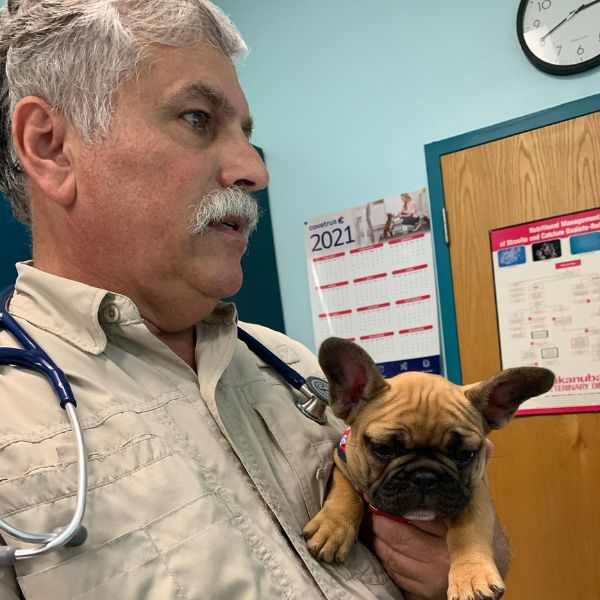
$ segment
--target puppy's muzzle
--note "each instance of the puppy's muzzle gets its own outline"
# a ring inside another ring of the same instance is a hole
[[[386,478],[372,496],[373,505],[389,514],[401,516],[418,511],[433,511],[437,516],[446,517],[456,514],[469,502],[471,495],[471,489],[462,483],[456,476],[442,469],[415,466],[411,468],[400,469]]]

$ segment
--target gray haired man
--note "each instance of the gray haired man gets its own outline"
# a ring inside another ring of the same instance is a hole
[[[432,523],[425,530],[374,516],[371,524],[371,547],[380,560],[358,542],[345,565],[323,565],[310,557],[300,531],[321,506],[331,468],[331,455],[343,425],[332,417],[324,427],[304,418],[294,406],[296,392],[236,338],[236,308],[219,301],[241,287],[240,259],[257,218],[256,204],[249,193],[267,186],[267,170],[249,140],[253,122],[232,61],[246,50],[237,30],[220,10],[205,0],[11,0],[0,11],[0,105],[3,140],[0,146],[0,182],[17,218],[31,226],[33,260],[20,265],[10,312],[67,374],[77,399],[88,452],[89,490],[84,521],[90,535],[84,544],[0,568],[0,600],[20,598],[52,600],[207,598],[402,598],[444,598],[448,567],[443,524]],[[0,517],[27,531],[50,531],[70,520],[76,491],[77,465],[69,424],[41,377],[18,369],[0,367]],[[243,326],[305,375],[320,373],[314,355],[282,334],[255,325]],[[10,337],[2,331],[0,345],[12,345]]]

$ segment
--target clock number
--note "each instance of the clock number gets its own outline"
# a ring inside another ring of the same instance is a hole
[[[538,10],[540,11],[548,9],[551,7],[551,0],[544,0],[542,3],[538,2]]]
[[[562,45],[559,45],[555,46],[555,47],[557,51],[558,56],[560,56],[562,49]]]
[[[580,45],[577,50],[577,54],[580,56],[584,54],[585,51],[582,45]]]
[[[539,27],[541,23],[539,19],[537,19],[533,21],[533,25],[536,29],[539,28]]]

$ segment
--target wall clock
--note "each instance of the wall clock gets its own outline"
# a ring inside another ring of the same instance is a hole
[[[517,17],[517,28],[518,38],[525,55],[535,66],[543,71],[556,75],[568,75],[581,72],[600,65],[600,0],[521,0]]]

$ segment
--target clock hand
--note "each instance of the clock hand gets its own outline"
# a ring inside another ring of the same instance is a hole
[[[562,20],[551,29],[544,35],[540,38],[540,41],[544,41],[547,36],[548,36],[565,23],[572,18],[575,14],[581,10],[581,6],[578,8],[573,10]]]
[[[544,41],[546,37],[552,33],[578,13],[600,2],[600,0],[593,0],[590,2],[584,3],[577,8],[573,10],[562,20],[551,29],[543,36],[540,39],[540,41]]]
[[[584,10],[600,2],[600,0],[593,0],[593,1],[586,3],[585,3],[577,10]]]

